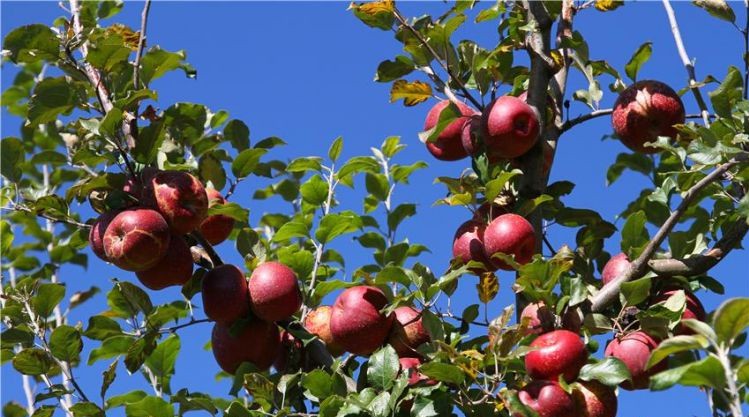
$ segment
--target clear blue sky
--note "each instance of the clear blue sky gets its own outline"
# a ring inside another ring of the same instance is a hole
[[[444,187],[432,183],[437,176],[458,176],[468,163],[433,161],[417,138],[429,105],[408,108],[388,102],[389,85],[371,81],[378,63],[401,52],[391,33],[368,28],[346,11],[348,2],[318,2],[155,2],[151,8],[148,41],[169,50],[186,49],[189,62],[198,69],[198,80],[189,80],[176,72],[154,83],[161,110],[178,101],[201,103],[214,110],[224,109],[249,124],[253,143],[270,135],[282,137],[289,145],[272,153],[277,159],[323,154],[332,140],[341,134],[345,139],[344,156],[363,155],[389,135],[399,135],[409,146],[398,161],[409,163],[423,158],[431,167],[414,175],[411,185],[396,191],[396,200],[418,202],[419,215],[406,222],[399,237],[426,244],[432,250],[420,259],[436,271],[442,271],[449,262],[452,236],[457,226],[470,216],[464,209],[432,206],[432,202],[444,196]],[[661,3],[646,2],[629,5],[607,15],[587,9],[575,19],[575,28],[583,33],[589,43],[591,57],[607,60],[623,74],[623,67],[634,50],[644,41],[653,41],[653,56],[640,72],[640,78],[656,78],[679,89],[686,85],[686,74],[678,58]],[[573,194],[564,200],[569,206],[596,209],[611,222],[649,181],[629,171],[613,186],[605,186],[605,170],[625,148],[618,142],[600,139],[611,131],[609,118],[600,118],[573,129],[561,139],[551,181],[565,179],[578,184]],[[741,37],[730,25],[712,18],[687,2],[674,3],[688,53],[696,59],[698,79],[710,74],[722,80],[728,65],[741,66]],[[227,381],[215,383],[213,378],[218,369],[210,353],[201,349],[210,336],[210,324],[184,329],[173,389],[187,384],[190,390],[225,396],[229,389]],[[661,393],[621,391],[619,417],[674,416],[709,416],[705,395],[695,388],[677,388]],[[64,13],[55,2],[2,2],[2,36],[21,24],[50,22]],[[89,270],[66,266],[61,274],[71,293],[95,285],[108,290],[111,277],[131,280],[135,277],[90,257]],[[724,285],[727,295],[749,296],[747,253],[734,253],[711,272]],[[263,212],[288,209],[277,202],[253,202],[250,191],[261,184],[242,184],[234,200],[251,208],[251,222],[256,222]],[[471,38],[488,47],[497,39],[493,22],[479,25],[469,24],[459,30],[456,39]],[[2,367],[2,399],[24,402],[19,377],[7,364]],[[96,393],[108,360],[81,369],[76,373],[86,392]],[[369,254],[343,237],[336,247],[345,254],[348,272],[369,261]],[[497,315],[503,307],[513,302],[511,273],[500,274],[500,295],[489,306],[490,314]],[[446,8],[443,3],[404,2],[399,5],[407,17],[428,13],[439,15]],[[460,284],[455,312],[476,301],[474,278],[466,276]],[[110,395],[148,386],[140,375],[128,377],[123,367]],[[69,316],[72,324],[106,308],[105,298],[101,295]],[[132,2],[114,20],[137,28],[142,3]],[[554,245],[574,244],[574,231],[552,226],[550,238]],[[17,135],[20,120],[2,112],[2,136]],[[713,311],[726,296],[703,293],[698,294],[709,311]],[[151,294],[155,301],[179,300],[178,289]],[[240,261],[230,242],[218,247],[225,259]],[[16,69],[7,64],[2,71],[3,89],[11,84]],[[573,72],[571,90],[587,87],[580,76]],[[605,90],[602,107],[611,107],[616,97]],[[684,97],[689,114],[697,111],[691,94]],[[618,253],[618,236],[607,241],[607,250]],[[574,104],[571,115],[587,112],[581,105]],[[353,205],[352,194],[345,190],[342,198]],[[741,20],[743,3],[733,3]]]

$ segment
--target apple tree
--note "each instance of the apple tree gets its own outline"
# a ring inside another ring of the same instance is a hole
[[[698,78],[669,0],[662,0],[686,79],[683,87],[638,77],[653,48],[646,41],[621,69],[590,53],[584,34],[575,30],[575,16],[635,6],[614,0],[454,2],[439,16],[406,17],[392,0],[350,5],[351,17],[374,29],[392,33],[404,52],[394,57],[383,57],[374,81],[391,84],[391,101],[424,106],[427,114],[420,145],[435,158],[465,168],[460,177],[438,177],[447,194],[436,203],[467,208],[473,215],[456,231],[451,265],[424,266],[419,257],[428,247],[408,240],[401,226],[418,212],[416,202],[396,204],[393,195],[406,192],[412,173],[430,168],[422,161],[403,161],[401,139],[389,136],[369,154],[342,159],[343,139],[334,139],[321,156],[285,158],[282,138],[270,137],[251,144],[247,123],[198,103],[160,103],[151,82],[174,73],[196,76],[183,51],[162,50],[147,34],[150,1],[144,2],[140,28],[106,23],[124,7],[122,1],[69,1],[63,18],[16,28],[3,39],[3,61],[19,70],[14,82],[2,92],[2,106],[24,121],[17,136],[2,138],[2,360],[18,373],[4,376],[3,384],[22,383],[27,398],[6,401],[3,416],[165,416],[196,412],[233,416],[564,416],[615,417],[618,397],[628,390],[664,390],[678,384],[704,389],[714,416],[741,416],[748,398],[749,360],[738,355],[749,328],[749,298],[727,298],[716,311],[705,311],[696,292],[723,290],[710,270],[740,246],[749,229],[749,88],[749,25],[739,23],[748,5],[717,0],[695,0],[707,19],[720,19],[744,36],[743,69],[729,67],[724,75]],[[598,117],[609,117],[622,150],[605,175],[613,183],[628,169],[653,180],[622,212],[620,228],[591,207],[572,207],[565,202],[575,187],[570,181],[548,182],[560,139],[581,124]],[[233,381],[223,397],[197,392],[174,369],[182,345],[207,343],[214,356],[217,376]],[[117,279],[72,294],[67,288],[69,265],[84,268],[94,262],[109,262],[122,272]],[[456,28],[479,23],[497,30],[495,46],[455,39]],[[498,293],[498,271],[514,275],[515,305],[488,308]],[[458,286],[476,280],[475,304],[455,313],[450,302]],[[253,200],[285,201],[289,210],[249,218]],[[346,241],[371,253],[370,263],[352,266],[337,241]],[[576,231],[574,246],[553,247],[550,225]],[[95,297],[106,297],[107,311],[80,318],[77,308]],[[138,390],[112,393],[113,383],[125,374],[142,375]],[[109,364],[99,380],[77,378],[76,370],[104,361]],[[166,287],[179,287],[181,298],[156,304],[151,296]],[[183,328],[200,325],[205,330],[203,341],[179,337]],[[621,253],[611,254],[602,249],[609,238],[621,244]],[[254,185],[251,196],[234,194],[242,182]],[[613,108],[599,107],[604,93],[617,97]],[[686,109],[681,95],[692,94],[699,108]],[[230,264],[221,259],[236,250],[244,263]],[[570,86],[570,73],[579,72],[587,82]]]

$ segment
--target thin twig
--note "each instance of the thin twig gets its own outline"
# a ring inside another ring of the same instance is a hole
[[[93,226],[83,223],[79,222],[69,218],[67,219],[61,219],[53,217],[48,215],[43,212],[37,212],[23,205],[18,204],[12,207],[0,207],[0,210],[12,211],[16,211],[28,213],[51,221],[57,223],[67,224],[82,229],[89,229]]]
[[[139,34],[139,39],[134,63],[133,82],[134,87],[136,90],[140,88],[139,84],[140,72],[140,63],[146,39],[146,34],[148,15],[150,8],[151,0],[145,0],[143,10],[141,16],[141,26]]]
[[[590,120],[603,116],[609,115],[613,113],[613,108],[603,109],[595,110],[590,113],[584,114],[572,119],[565,121],[561,128],[561,132],[565,132],[578,125]],[[688,114],[684,117],[687,119],[702,119],[704,115],[700,114]],[[713,119],[717,117],[712,114],[708,114],[708,118]]]
[[[205,239],[199,231],[195,230],[190,235],[196,239],[196,240],[203,248],[213,264],[214,268],[224,264],[221,258],[210,243]]]
[[[192,326],[196,324],[211,322],[211,319],[205,318],[207,319],[194,319],[186,323],[180,325],[176,325],[171,327],[159,329],[159,333],[173,333],[181,329]]]

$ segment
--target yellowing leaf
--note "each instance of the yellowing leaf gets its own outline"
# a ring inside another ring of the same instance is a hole
[[[134,51],[137,50],[140,36],[140,32],[134,32],[131,28],[127,26],[122,24],[116,23],[106,29],[108,33],[114,33],[119,35],[123,38],[125,45]]]
[[[368,15],[373,16],[380,13],[392,13],[394,10],[394,0],[383,0],[381,1],[375,1],[358,5],[352,3],[350,7],[354,8],[360,12]]]
[[[403,98],[404,106],[413,106],[425,101],[432,96],[432,90],[429,84],[419,81],[409,82],[401,79],[394,82],[391,89],[390,98],[391,103]]]
[[[477,286],[480,301],[484,303],[488,303],[495,298],[499,290],[499,285],[497,277],[493,272],[482,273],[481,275],[479,283]]]
[[[594,6],[597,10],[605,12],[614,10],[619,7],[624,5],[624,0],[596,0]]]

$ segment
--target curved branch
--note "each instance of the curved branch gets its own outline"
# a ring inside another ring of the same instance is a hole
[[[17,204],[12,207],[1,207],[0,209],[8,211],[16,211],[20,212],[27,213],[40,217],[55,223],[67,224],[68,225],[87,230],[91,228],[92,226],[69,218],[63,219],[56,218],[48,215],[42,212],[37,212],[25,206]]]
[[[214,267],[218,266],[223,265],[223,261],[210,243],[204,238],[200,232],[196,230],[191,233],[190,234],[203,248],[210,259]]]
[[[561,131],[564,132],[579,124],[580,124],[592,119],[607,115],[609,115],[613,112],[613,108],[609,108],[607,109],[602,109],[593,111],[593,112],[576,117],[576,118],[565,121],[561,128]]]

